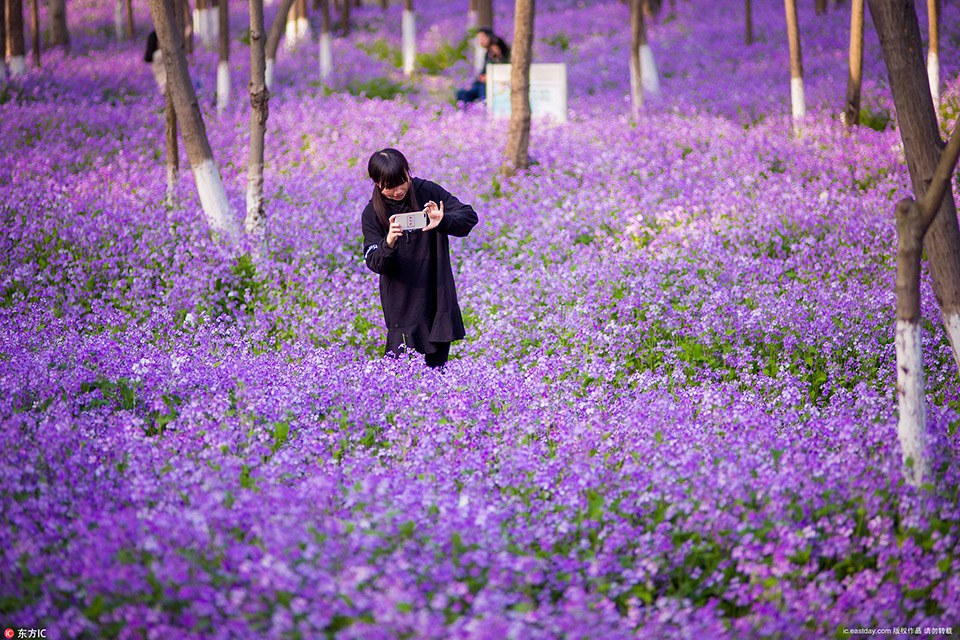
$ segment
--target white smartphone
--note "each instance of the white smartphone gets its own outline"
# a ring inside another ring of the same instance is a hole
[[[399,223],[401,230],[405,231],[422,229],[427,226],[428,222],[426,213],[423,211],[415,212],[396,214],[396,221]]]

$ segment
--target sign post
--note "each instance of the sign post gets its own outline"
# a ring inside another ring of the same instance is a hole
[[[537,63],[530,66],[530,96],[531,112],[533,117],[549,115],[561,122],[567,122],[567,84],[566,65],[562,63]],[[487,83],[486,94],[487,114],[495,117],[509,117],[511,112],[510,82],[511,64],[489,64],[487,68]]]

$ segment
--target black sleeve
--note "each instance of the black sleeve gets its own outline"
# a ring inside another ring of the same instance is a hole
[[[376,273],[385,274],[392,272],[396,266],[396,244],[391,248],[386,243],[386,237],[376,219],[376,215],[371,204],[368,204],[362,214],[362,227],[364,239],[363,244],[364,259],[368,268]]]
[[[461,237],[467,236],[471,230],[478,222],[478,217],[472,206],[460,202],[457,198],[435,183],[424,181],[425,194],[432,200],[438,203],[443,202],[444,215],[436,230],[446,234]]]

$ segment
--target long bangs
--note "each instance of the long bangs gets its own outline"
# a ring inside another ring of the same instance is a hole
[[[373,154],[368,163],[368,174],[375,184],[384,189],[389,189],[397,187],[405,183],[409,176],[409,166],[405,157],[397,149],[387,148]]]

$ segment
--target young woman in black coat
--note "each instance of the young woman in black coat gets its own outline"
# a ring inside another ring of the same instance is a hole
[[[374,184],[372,197],[363,210],[361,218],[364,241],[364,256],[367,267],[380,275],[380,294],[387,330],[386,353],[398,353],[404,349],[413,349],[424,354],[428,367],[442,367],[447,360],[450,344],[466,335],[457,299],[449,255],[449,236],[465,237],[478,222],[477,214],[470,205],[464,204],[440,186],[430,181],[411,177],[407,160],[398,150],[388,148],[374,153],[368,163],[368,174]],[[403,231],[397,219],[398,214],[421,211],[426,213],[428,223],[423,229]]]

